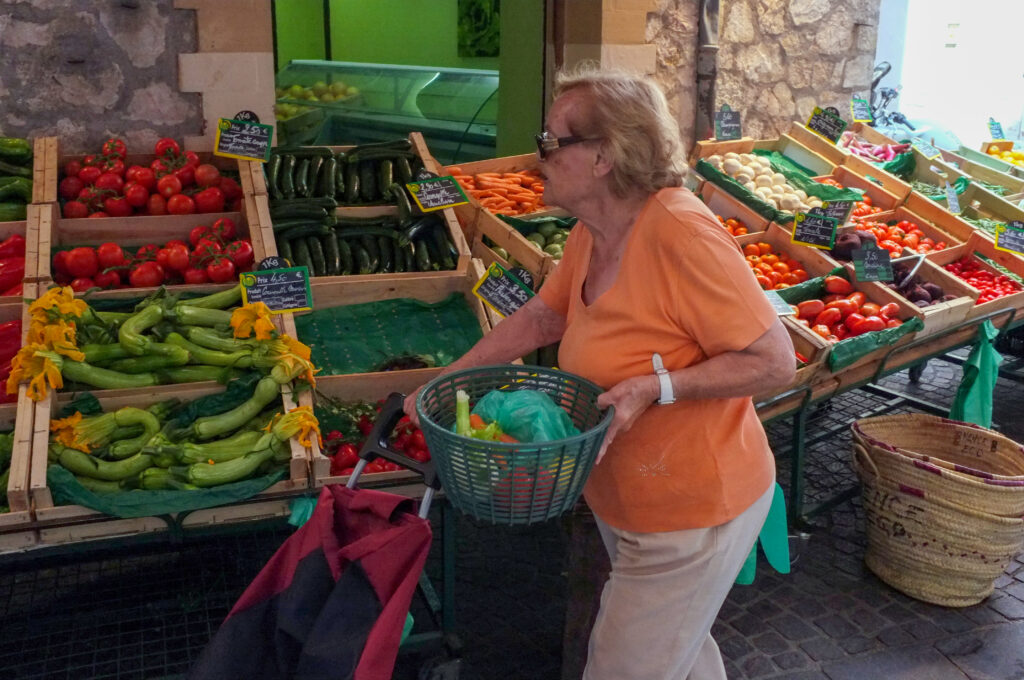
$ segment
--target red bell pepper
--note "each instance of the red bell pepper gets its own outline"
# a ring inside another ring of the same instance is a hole
[[[0,292],[0,297],[13,296],[19,296],[19,297],[23,295],[23,284],[20,283],[1,293]]]
[[[0,324],[0,365],[5,363],[9,364],[10,360],[15,356],[21,347],[22,339],[22,321],[19,319]]]
[[[26,241],[25,237],[19,234],[15,234],[0,243],[0,258],[19,257],[24,257],[26,248]]]
[[[25,257],[10,257],[5,259],[0,259],[0,291],[5,291],[22,282],[25,274]]]

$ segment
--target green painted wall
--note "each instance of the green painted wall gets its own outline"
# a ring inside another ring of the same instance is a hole
[[[498,58],[460,58],[457,53],[457,0],[331,0],[331,60],[459,68],[498,69]]]
[[[277,63],[279,72],[293,59],[326,59],[325,49],[323,5],[322,0],[274,0],[275,16],[275,26],[277,45]]]
[[[498,96],[498,123],[497,156],[505,156],[527,153],[535,149],[534,135],[541,131],[543,119],[544,0],[504,0],[501,4],[500,82]]]

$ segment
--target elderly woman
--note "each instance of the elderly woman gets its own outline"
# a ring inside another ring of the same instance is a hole
[[[786,386],[796,371],[790,339],[733,241],[706,206],[681,184],[685,171],[680,136],[663,94],[649,79],[594,71],[560,76],[545,130],[537,139],[541,171],[546,176],[545,203],[561,206],[580,219],[566,243],[563,260],[533,299],[501,323],[448,369],[507,362],[541,346],[560,340],[559,367],[594,381],[605,389],[598,404],[615,407],[614,419],[584,492],[611,558],[612,568],[591,635],[586,680],[699,680],[726,677],[720,653],[709,631],[767,515],[774,486],[774,461],[750,396]],[[413,414],[415,396],[410,397],[405,410]]]

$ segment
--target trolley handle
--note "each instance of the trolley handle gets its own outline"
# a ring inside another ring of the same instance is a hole
[[[378,458],[382,458],[390,462],[399,464],[416,472],[422,477],[425,485],[434,490],[440,490],[441,484],[432,461],[422,462],[413,459],[389,447],[387,442],[404,413],[403,406],[405,395],[395,392],[389,395],[378,415],[358,454],[361,460],[352,474],[347,487],[354,488],[359,476],[367,464]]]

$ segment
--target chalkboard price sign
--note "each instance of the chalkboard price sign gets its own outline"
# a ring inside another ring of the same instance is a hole
[[[940,156],[942,152],[926,141],[916,138],[911,140],[911,146],[921,152],[927,159],[931,160]]]
[[[724,141],[740,139],[742,136],[741,117],[739,111],[734,111],[727,105],[723,105],[720,110],[715,112],[714,116],[715,132],[715,138],[719,141]]]
[[[269,256],[259,262],[256,268],[258,270],[266,270],[286,268],[292,264],[286,259],[279,256]]]
[[[1006,139],[1001,123],[990,117],[988,121],[988,127],[992,140],[1002,140]]]
[[[276,313],[308,310],[312,309],[312,297],[308,270],[305,266],[248,272],[240,275],[243,297],[246,304],[264,302],[270,310]]]
[[[947,201],[948,211],[954,214],[960,214],[961,212],[958,195],[952,185],[947,180],[945,183],[945,193]]]
[[[273,126],[257,123],[221,118],[218,123],[214,148],[214,155],[263,162],[269,160],[273,130]]]
[[[834,245],[838,223],[836,219],[821,214],[797,212],[795,217],[792,242],[822,249],[831,249]]]
[[[423,213],[469,203],[461,187],[452,176],[446,176],[427,179],[405,184],[411,195],[420,209]]]
[[[862,248],[852,251],[852,255],[857,281],[890,281],[894,280],[891,257],[889,251],[877,247],[867,241]]]
[[[1024,255],[1024,222],[1016,220],[1011,220],[1005,225],[1000,225],[996,227],[995,247],[1000,250],[1018,254]]]
[[[529,301],[534,294],[530,288],[498,263],[492,263],[488,268],[485,274],[473,287],[472,292],[492,309],[503,317],[509,316]]]
[[[837,143],[847,126],[846,121],[842,120],[834,108],[822,109],[819,107],[815,107],[805,127],[834,144]]]
[[[872,123],[874,119],[871,105],[867,100],[855,97],[851,101],[850,105],[852,120],[855,122]]]
[[[823,202],[820,211],[825,216],[836,220],[840,225],[845,224],[851,213],[854,207],[854,201],[848,200],[841,200],[837,201],[829,201]],[[819,209],[813,207],[810,212],[817,215]]]
[[[778,316],[794,315],[797,312],[794,312],[790,304],[783,299],[777,291],[773,290],[765,290],[764,292],[775,311]]]

